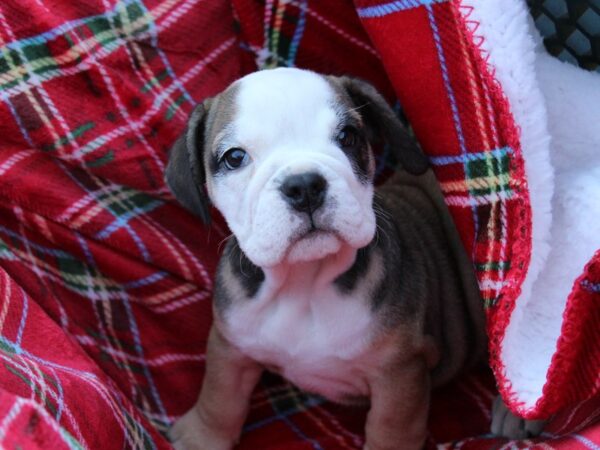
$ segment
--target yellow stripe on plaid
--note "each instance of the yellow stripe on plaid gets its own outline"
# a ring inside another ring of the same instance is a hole
[[[28,62],[28,66],[35,71],[40,71],[43,69],[56,68],[61,65],[67,65],[81,59],[89,54],[89,47],[95,43],[102,45],[121,39],[115,31],[109,30],[79,42],[59,56],[53,57],[43,57]],[[5,85],[22,79],[29,74],[29,70],[23,66],[14,67],[7,72],[0,75],[0,89]],[[120,30],[127,34],[133,34],[144,30],[151,20],[151,14],[146,14],[135,21],[127,25],[120,28]],[[6,48],[0,49],[0,51],[7,61],[12,60]]]
[[[9,251],[24,263],[35,267],[39,275],[47,276],[56,281],[64,281],[67,288],[90,299],[106,301],[120,299],[126,294],[131,301],[148,305],[160,305],[197,290],[197,286],[190,283],[184,283],[162,292],[148,296],[132,296],[125,293],[122,284],[110,278],[91,273],[86,265],[77,259],[73,258],[68,261],[69,265],[73,266],[72,270],[79,270],[82,274],[77,274],[72,271],[62,270],[34,255],[34,252],[29,252],[12,247]],[[61,263],[59,257],[59,267],[67,268],[66,263]],[[102,294],[97,293],[102,290]]]
[[[183,283],[171,289],[149,297],[144,297],[143,303],[146,305],[157,305],[161,304],[190,293],[198,289],[193,284],[187,283]]]
[[[494,192],[510,190],[508,187],[511,180],[510,174],[501,174],[499,175],[495,175],[462,180],[445,182],[441,183],[442,191],[446,194],[472,192],[474,190],[490,190]]]
[[[143,14],[132,21],[126,21],[127,16],[126,11],[116,15],[122,19],[121,27],[113,27],[109,30],[101,31],[86,39],[80,40],[67,50],[59,55],[41,57],[25,62],[19,65],[14,64],[10,49],[6,46],[0,47],[0,56],[11,66],[8,71],[0,74],[0,90],[6,89],[7,85],[12,85],[16,82],[23,80],[30,74],[30,69],[37,72],[59,68],[78,62],[78,65],[88,65],[92,63],[84,62],[90,54],[90,48],[97,44],[111,52],[124,45],[128,40],[121,35],[134,37],[146,31],[151,23],[158,20],[177,6],[177,0],[170,0]],[[114,11],[118,11],[118,4]],[[109,16],[104,19],[111,20]],[[109,45],[114,43],[114,47]],[[66,36],[66,33],[60,36]]]
[[[109,204],[120,206],[125,211],[130,211],[134,209],[121,202],[131,200],[132,196],[141,194],[140,192],[129,189],[119,185],[115,185],[105,193],[101,193],[100,197],[94,197],[92,200],[96,202],[93,206],[76,218],[71,218],[69,224],[70,228],[77,230],[94,219],[98,215],[103,212],[110,209]],[[94,193],[90,193],[91,197]]]
[[[54,105],[50,102],[47,94],[43,89],[39,88],[39,82],[37,76],[33,76],[33,83],[26,83],[24,78],[19,80],[25,87],[24,92],[32,107],[51,135],[53,140],[58,143],[57,152],[60,157],[65,157],[60,136],[50,118],[32,91],[36,90],[45,102],[49,109],[55,110]],[[12,40],[17,39],[9,26],[3,13],[0,10],[0,24]],[[23,66],[20,67],[27,72],[29,71],[30,63],[23,55],[23,49],[19,48],[17,52],[24,59]],[[6,60],[9,70],[17,68],[11,58]],[[0,92],[2,89],[2,85],[0,82]]]
[[[4,270],[0,269],[0,275],[2,278],[2,284],[4,287],[4,295],[2,299],[2,309],[0,312],[0,336],[2,333],[8,312],[8,309],[11,302],[11,287],[12,285],[9,278],[7,273]],[[2,257],[2,253],[0,253],[0,258]]]

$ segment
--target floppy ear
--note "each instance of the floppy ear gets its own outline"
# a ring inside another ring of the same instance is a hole
[[[204,191],[204,185],[206,180],[204,164],[204,135],[206,119],[210,105],[210,98],[196,107],[191,114],[186,128],[170,150],[169,159],[165,174],[165,182],[177,200],[187,209],[202,219],[205,224],[209,224],[211,220],[210,215],[210,202]]]
[[[403,169],[414,175],[422,175],[429,167],[429,161],[413,137],[410,136],[405,128],[386,101],[372,85],[361,80],[347,77],[339,77],[338,81],[347,92],[368,127],[374,131],[376,136],[383,137],[394,154],[398,159]]]

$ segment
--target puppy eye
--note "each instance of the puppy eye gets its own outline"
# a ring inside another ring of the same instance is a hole
[[[336,137],[336,139],[340,146],[344,149],[350,149],[355,147],[359,144],[360,140],[359,133],[357,129],[351,126],[346,126],[340,131]]]
[[[247,163],[249,158],[247,152],[240,148],[233,148],[226,151],[222,157],[221,162],[225,164],[226,168],[229,170],[234,170],[241,167]]]

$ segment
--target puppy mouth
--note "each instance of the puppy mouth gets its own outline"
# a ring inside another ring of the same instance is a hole
[[[307,239],[316,239],[317,237],[330,235],[338,238],[339,240],[339,235],[336,231],[317,226],[316,226],[311,217],[311,222],[310,226],[307,230],[301,231],[289,241],[291,246],[298,242]]]
[[[290,262],[300,262],[320,259],[338,251],[342,244],[342,240],[337,232],[315,226],[311,226],[299,233],[290,240],[286,258]]]

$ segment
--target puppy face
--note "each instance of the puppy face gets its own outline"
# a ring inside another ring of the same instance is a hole
[[[232,98],[224,112],[231,119],[221,128],[211,132],[215,137],[208,142],[209,157],[207,185],[210,198],[223,215],[249,259],[259,266],[272,266],[285,260],[290,262],[318,259],[338,250],[342,242],[357,248],[367,245],[374,237],[375,219],[372,207],[374,162],[364,133],[362,121],[349,100],[336,91],[328,80],[311,72],[281,69],[254,73],[234,84],[226,94]]]
[[[206,216],[206,203],[199,185],[205,182],[210,199],[223,215],[245,254],[256,266],[269,267],[284,262],[315,260],[337,251],[345,244],[357,249],[366,246],[375,236],[375,217],[372,206],[374,162],[370,144],[388,120],[406,134],[383,100],[369,85],[345,78],[325,77],[312,72],[295,69],[275,69],[251,74],[239,80],[218,96],[202,105],[193,113],[187,130],[172,150],[166,176],[167,182],[178,199],[190,209]]]

